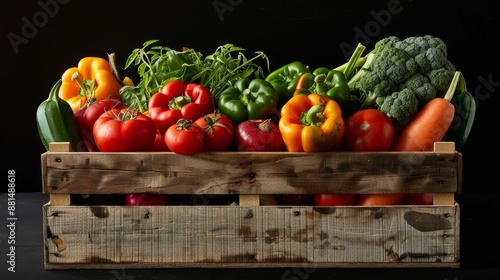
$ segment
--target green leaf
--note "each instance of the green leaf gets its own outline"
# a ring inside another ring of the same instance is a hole
[[[143,43],[143,48],[145,48],[151,45],[152,44],[153,44],[159,41],[160,40],[154,39],[150,40],[149,40]]]
[[[139,50],[137,49],[135,49],[129,56],[126,61],[125,66],[124,68],[126,69],[136,61],[138,57],[138,54]],[[136,63],[137,65],[137,62]]]

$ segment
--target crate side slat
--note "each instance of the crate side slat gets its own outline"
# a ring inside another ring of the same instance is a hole
[[[47,185],[47,174],[48,170],[47,163],[47,157],[48,153],[42,153],[40,157],[41,171],[41,177],[42,193],[47,194],[45,193],[49,193],[49,191]]]
[[[223,152],[219,153],[201,153],[188,156],[166,153],[46,153],[46,191],[52,193],[92,194],[121,193],[209,194],[238,194],[363,193],[387,193],[456,192],[458,183],[458,158],[457,153],[364,153],[260,153]]]
[[[251,207],[221,206],[143,206],[139,207],[113,206],[86,207],[80,206],[46,206],[44,238],[46,246],[46,267],[59,264],[77,267],[98,264],[100,268],[113,265],[166,267],[183,266],[189,267],[211,263],[226,266],[267,266],[271,263],[295,265],[334,266],[356,263],[372,266],[377,264],[410,263],[430,265],[440,263],[445,266],[454,266],[459,260],[458,242],[459,238],[458,205],[450,206],[430,206],[354,207],[321,207],[299,206],[292,207],[270,206]]]

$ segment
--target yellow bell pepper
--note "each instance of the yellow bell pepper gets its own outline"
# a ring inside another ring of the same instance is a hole
[[[341,108],[337,102],[327,97],[315,93],[307,94],[303,94],[295,95],[284,104],[281,110],[281,116],[279,122],[279,128],[288,151],[291,152],[323,152],[340,150],[345,128]]]
[[[60,98],[67,101],[71,106],[73,110],[79,109],[87,103],[96,100],[101,100],[111,98],[121,100],[119,92],[122,85],[113,73],[110,65],[108,61],[99,57],[85,57],[80,60],[77,67],[73,67],[66,70],[62,76],[62,83],[59,92]]]

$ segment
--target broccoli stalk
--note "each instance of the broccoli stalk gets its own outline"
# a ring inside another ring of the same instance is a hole
[[[366,60],[366,58],[362,57],[363,52],[365,51],[366,47],[360,43],[359,42],[356,48],[348,61],[344,64],[335,68],[334,70],[338,70],[344,73],[344,77],[345,76],[347,80],[350,80],[355,70],[365,64]]]
[[[356,48],[353,52],[349,60],[345,63],[333,69],[333,70],[342,72],[347,81],[352,77],[358,68],[365,64],[366,58],[362,56],[364,51],[365,51],[366,47],[360,43],[359,43]],[[341,104],[343,113],[343,116],[347,118],[349,116],[358,109],[359,105],[359,99],[357,95],[353,94],[349,87],[349,96],[347,101],[347,99]],[[319,78],[320,76],[315,77]]]
[[[354,86],[366,73],[371,71],[370,67],[375,57],[375,53],[372,51],[363,57],[364,59],[363,64],[359,67],[361,67],[348,81],[349,86],[352,91],[356,88]]]
[[[373,51],[364,56],[364,62],[360,69],[348,80],[348,84],[351,91],[357,90],[356,85],[359,80],[366,78],[373,79],[375,80],[376,76],[371,74],[372,72],[371,65],[375,58],[375,52]],[[368,108],[372,107],[375,103],[377,96],[374,92],[370,91],[361,96],[360,101],[362,102],[360,108],[361,109]],[[375,83],[379,81],[373,81]]]
[[[451,102],[455,93],[456,90],[461,77],[461,72],[459,71],[455,71],[453,74],[453,76],[451,82],[448,86],[448,88],[444,96],[443,97],[446,101]]]

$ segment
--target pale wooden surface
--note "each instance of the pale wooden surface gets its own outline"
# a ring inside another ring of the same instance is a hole
[[[43,210],[46,222],[45,251],[47,269],[75,268],[162,267],[251,267],[307,266],[318,267],[401,267],[406,264],[416,267],[455,267],[459,265],[459,205],[438,207],[432,206],[351,207],[313,207],[303,206],[291,207],[269,206],[252,207],[234,206],[152,206],[129,207],[125,206],[94,207],[68,206],[45,206]]]
[[[454,192],[444,193],[435,193],[433,197],[433,205],[452,205],[455,201],[455,192],[456,192],[458,192],[458,189]],[[453,142],[438,142],[434,143],[434,152],[441,153],[448,153],[452,154],[456,153],[455,147],[455,143]],[[460,181],[457,178],[457,184],[458,186]],[[459,176],[460,172],[457,172],[457,176]]]
[[[259,206],[260,204],[260,196],[258,195],[239,195],[239,205],[242,206]]]
[[[62,194],[52,193],[54,194],[50,194],[50,205],[57,206],[67,206],[71,205],[71,195],[69,194]]]
[[[54,206],[56,205],[61,206],[67,206],[71,205],[71,198],[70,194],[65,194],[51,193],[50,196],[50,204]],[[55,143],[50,143],[49,146],[49,151],[52,152],[70,152],[71,150],[71,146],[70,142],[57,142]],[[42,174],[47,174],[44,172],[42,172]],[[43,167],[47,167],[44,164]]]

